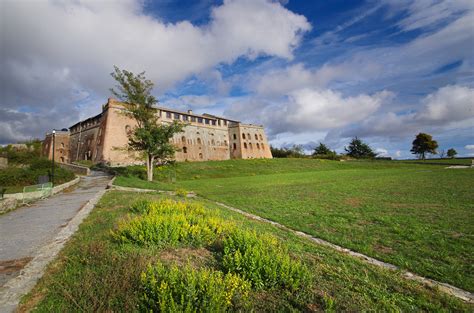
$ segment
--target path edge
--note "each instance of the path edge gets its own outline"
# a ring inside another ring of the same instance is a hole
[[[13,312],[19,304],[22,297],[32,290],[38,281],[43,275],[48,264],[55,259],[66,243],[77,230],[82,222],[90,213],[102,197],[107,192],[107,188],[97,192],[78,212],[60,232],[56,236],[51,242],[40,248],[35,256],[25,267],[18,276],[8,281],[0,290],[0,312]]]

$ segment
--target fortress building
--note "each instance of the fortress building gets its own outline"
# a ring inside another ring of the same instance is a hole
[[[272,158],[270,147],[262,126],[242,123],[234,120],[208,114],[196,115],[190,110],[184,112],[158,107],[156,113],[159,117],[159,122],[171,122],[175,120],[179,120],[187,124],[182,133],[176,134],[172,140],[178,149],[175,156],[176,161],[197,161],[260,158]],[[110,98],[100,114],[79,122],[71,126],[68,131],[55,132],[55,151],[54,155],[56,162],[69,163],[81,160],[90,160],[95,163],[104,163],[114,166],[142,163],[137,154],[127,151],[128,134],[136,125],[135,121],[122,113],[124,109],[123,105],[116,100]],[[47,134],[43,144],[43,155],[52,158],[52,134]]]

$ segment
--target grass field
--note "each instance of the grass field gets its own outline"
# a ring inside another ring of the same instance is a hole
[[[172,170],[157,171],[157,182],[148,183],[133,176],[120,176],[115,184],[144,188],[168,189],[183,188],[194,191],[206,198],[223,202],[241,209],[276,221],[288,226],[394,264],[417,273],[474,292],[474,270],[472,264],[474,257],[474,169],[446,169],[442,166],[410,164],[399,162],[343,162],[303,159],[275,159],[271,160],[238,160],[218,162],[182,163]],[[168,179],[176,175],[176,184],[170,184]]]
[[[135,244],[117,242],[112,234],[121,223],[130,221],[135,215],[129,209],[132,203],[141,199],[161,199],[160,195],[130,193],[113,191],[107,193],[61,252],[58,258],[49,265],[46,273],[30,294],[23,298],[19,312],[30,310],[38,312],[121,311],[143,311],[144,293],[152,292],[144,284],[144,272],[149,272],[147,265],[156,263],[177,264],[181,268],[186,268],[187,264],[197,270],[204,269],[222,271],[220,248],[207,246],[199,247],[188,246],[150,245],[142,246]],[[238,214],[214,205],[206,200],[188,200],[210,209],[227,222],[233,223],[243,231],[252,230],[265,237],[273,235],[287,246],[292,259],[301,261],[311,270],[311,281],[299,292],[290,292],[280,287],[251,289],[249,306],[245,310],[264,311],[459,311],[471,311],[472,307],[444,294],[403,278],[397,273],[368,265],[356,259],[328,248],[317,245],[268,224],[249,220]],[[185,288],[177,289],[184,293]]]

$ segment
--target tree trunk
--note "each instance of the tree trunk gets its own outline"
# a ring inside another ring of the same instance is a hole
[[[153,174],[154,160],[154,156],[150,155],[148,155],[147,160],[147,180],[151,182],[152,180],[153,182]]]

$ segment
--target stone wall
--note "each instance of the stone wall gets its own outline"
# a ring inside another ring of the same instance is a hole
[[[86,176],[90,174],[90,169],[87,167],[75,164],[69,163],[70,164],[61,163],[59,166],[68,170],[69,170],[78,175],[81,175]]]

